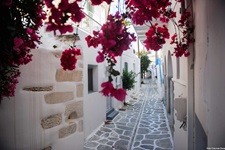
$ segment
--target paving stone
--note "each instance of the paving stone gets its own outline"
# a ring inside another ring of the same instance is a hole
[[[138,119],[132,118],[130,120],[131,123],[135,123],[137,120]]]
[[[141,144],[153,144],[154,146],[154,140],[143,140],[142,139]]]
[[[126,123],[130,122],[129,119],[121,119],[120,122],[125,122]]]
[[[105,145],[100,145],[96,148],[99,150],[113,150],[113,148],[109,146]]]
[[[150,133],[150,130],[147,128],[139,128],[137,132],[139,134],[146,134]]]
[[[120,135],[119,138],[122,139],[126,140],[130,140],[130,138],[126,136]]]
[[[103,132],[99,130],[99,131],[96,132],[96,135],[100,136],[105,133]]]
[[[109,128],[115,128],[115,125],[112,123],[108,124],[105,124],[104,127]]]
[[[135,148],[132,150],[142,150],[144,149],[137,147],[139,148]]]
[[[150,123],[145,121],[141,121],[141,124],[148,125],[150,125]]]
[[[113,132],[109,134],[111,135],[109,136],[114,137],[118,137],[119,135],[115,132]]]
[[[158,125],[156,124],[151,124],[151,127],[156,128],[158,128]]]
[[[103,133],[105,134],[101,134],[103,135],[100,137],[105,138],[109,137],[109,133]]]
[[[139,147],[145,148],[143,149],[153,150],[154,148],[154,146],[148,145],[142,145]]]
[[[121,126],[119,125],[117,126],[119,129],[132,131],[133,128],[125,126]]]
[[[106,128],[101,128],[100,130],[104,132],[111,132],[111,130]]]
[[[128,126],[133,128],[135,125],[134,123],[127,123],[127,127]]]
[[[117,129],[114,131],[118,133],[118,134],[122,134],[124,131],[125,130]]]
[[[128,148],[128,141],[122,140],[120,140],[116,142],[114,146],[116,148],[114,149],[123,150],[127,150]]]
[[[124,134],[126,136],[132,136],[132,132],[130,131],[125,131]]]
[[[111,141],[110,141],[105,144],[110,145],[111,145],[111,146],[115,143]]]
[[[89,141],[96,141],[100,139],[100,137],[95,135],[89,139],[91,140]]]
[[[168,126],[164,123],[160,125],[160,127],[164,127]]]
[[[144,136],[145,135],[137,135],[135,139],[135,141],[139,141],[143,140]]]
[[[172,148],[172,145],[170,139],[158,139],[160,140],[156,140],[156,145],[163,148]]]
[[[159,131],[155,131],[155,132],[150,133],[152,134],[161,134],[161,132]]]
[[[87,142],[86,144],[85,142],[85,146],[90,147],[88,148],[93,148],[97,146],[99,144],[96,142]]]
[[[126,126],[128,124],[126,123],[118,121],[120,122],[116,123],[116,125],[121,126]]]
[[[140,144],[140,142],[136,142],[132,145],[135,147],[139,146]]]
[[[145,135],[145,138],[148,139],[159,139],[167,137],[171,137],[170,136],[169,134],[164,134],[166,135]]]
[[[168,128],[158,128],[159,131],[169,131]]]
[[[113,120],[113,122],[117,122],[121,117],[120,114],[116,116]]]
[[[108,140],[106,139],[102,139],[98,141],[99,143],[104,144],[108,142]]]
[[[108,137],[108,139],[112,141],[116,141],[120,139],[119,138],[113,137]]]

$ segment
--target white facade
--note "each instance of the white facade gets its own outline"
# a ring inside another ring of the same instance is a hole
[[[169,45],[165,45],[163,48],[163,55],[161,55],[161,60],[163,61],[164,75],[164,90],[165,94],[164,97],[170,123],[174,138],[174,150],[189,150],[196,149],[194,150],[207,149],[224,148],[225,129],[224,127],[225,121],[224,114],[225,116],[224,108],[225,104],[224,99],[224,76],[225,72],[224,65],[224,45],[225,31],[224,8],[225,4],[223,0],[211,1],[195,1],[187,0],[185,2],[189,7],[193,15],[193,21],[195,29],[194,33],[195,43],[189,49],[191,55],[187,58],[184,57],[178,58],[169,55],[173,52],[173,48]],[[180,127],[184,120],[186,123],[186,127]],[[170,32],[173,30],[173,26],[169,25]]]
[[[77,68],[73,71],[63,71],[60,65],[60,57],[63,50],[69,48],[69,44],[74,44],[64,39],[62,43],[54,37],[52,33],[45,33],[44,29],[41,30],[43,44],[37,49],[33,51],[33,61],[27,65],[21,67],[21,76],[17,85],[15,97],[9,99],[5,98],[0,105],[0,120],[2,120],[0,124],[0,149],[38,149],[51,148],[55,150],[70,149],[82,150],[84,141],[87,138],[106,120],[107,104],[107,98],[100,93],[102,82],[107,81],[106,64],[96,62],[97,51],[101,48],[94,49],[93,47],[88,48],[85,38],[89,33],[85,31],[94,30],[89,26],[80,26],[79,34],[80,40],[76,42],[76,46],[81,49],[82,55],[78,57]],[[129,63],[129,70],[140,73],[140,61],[131,49],[118,59],[118,63],[116,69],[122,72],[125,62]],[[129,102],[129,96],[137,92],[140,86],[140,76],[138,76],[134,91],[128,92],[127,99]],[[122,102],[112,99],[112,106],[116,111],[122,106]],[[88,69],[92,70],[93,89],[89,92],[89,73]],[[121,86],[121,80],[116,81]],[[103,14],[107,13],[103,11]]]

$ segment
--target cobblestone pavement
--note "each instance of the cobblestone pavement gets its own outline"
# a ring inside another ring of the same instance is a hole
[[[107,123],[101,126],[97,132],[85,142],[84,146],[84,150],[172,150],[173,148],[172,140],[163,104],[161,100],[159,100],[156,85],[150,80],[147,81],[150,83],[142,85],[142,87],[137,98],[130,100],[129,105],[125,111],[120,111],[118,115],[114,118],[112,122]]]

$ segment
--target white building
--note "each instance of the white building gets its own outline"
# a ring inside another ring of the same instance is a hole
[[[211,1],[198,1],[186,0],[185,5],[191,12],[193,16],[195,42],[189,49],[191,54],[188,58],[184,57],[178,58],[171,56],[173,49],[169,44],[164,46],[161,57],[164,75],[164,93],[165,91],[164,99],[171,127],[174,137],[174,150],[190,150],[194,149],[196,150],[224,148],[225,144],[224,140],[225,136],[225,127],[224,129],[225,119],[223,116],[225,115],[224,109],[225,103],[224,99],[225,79],[224,80],[225,70],[223,66],[225,64],[224,59],[225,54],[224,50],[225,26],[224,11],[225,2],[221,0]],[[173,30],[173,25],[169,25],[170,30]],[[181,6],[178,6],[178,13]]]
[[[64,71],[60,65],[60,57],[63,49],[69,48],[69,44],[73,44],[66,35],[58,39],[51,33],[45,33],[44,28],[41,31],[43,35],[42,40],[43,44],[37,49],[32,51],[33,55],[33,61],[27,65],[20,67],[21,73],[14,97],[10,98],[4,98],[0,105],[0,120],[2,120],[0,124],[0,149],[30,149],[34,150],[43,149],[48,149],[60,150],[64,149],[69,150],[82,150],[85,139],[89,137],[98,127],[106,121],[106,116],[107,112],[113,109],[116,111],[122,106],[122,103],[112,98],[105,98],[100,92],[102,82],[107,81],[106,63],[96,63],[97,50],[92,47],[89,49],[84,38],[94,30],[99,29],[100,25],[104,23],[108,9],[107,5],[103,5],[92,8],[88,2],[86,12],[89,16],[81,24],[78,31],[80,40],[76,42],[76,46],[81,49],[82,55],[78,57],[77,68],[72,71]],[[125,64],[129,71],[140,72],[140,61],[131,48],[131,50],[125,52],[121,58],[118,58],[116,69],[122,72]],[[140,76],[136,78],[137,82],[133,91],[129,91],[126,100],[129,101],[129,96],[139,90],[140,84]],[[121,86],[121,78],[117,77],[115,85]]]

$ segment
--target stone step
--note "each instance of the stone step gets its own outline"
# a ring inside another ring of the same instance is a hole
[[[116,114],[117,116],[119,112],[117,111],[114,110],[116,109],[113,109],[109,111],[106,115],[106,119],[109,120],[113,120],[114,118],[115,116],[116,118]]]

